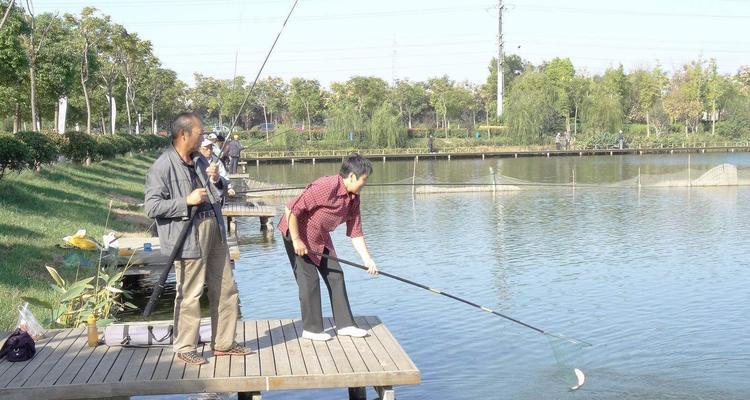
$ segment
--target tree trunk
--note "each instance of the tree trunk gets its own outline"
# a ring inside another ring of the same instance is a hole
[[[155,115],[155,99],[152,99],[151,108],[151,122],[152,134],[156,134],[157,133],[155,127],[156,122]]]
[[[712,106],[712,113],[711,117],[712,123],[712,135],[715,135],[716,114],[716,111],[715,102]]]
[[[268,123],[268,120],[266,112],[266,107],[267,106],[263,105],[263,109],[264,123],[265,123],[264,128],[266,135],[266,141],[268,144],[269,140]]]
[[[412,114],[410,110],[408,112],[408,128],[411,129],[412,129]]]
[[[307,128],[309,131],[309,140],[312,141],[312,137],[311,120],[309,109],[309,106],[306,102],[305,104],[306,111],[307,117]]]
[[[82,76],[82,87],[86,105],[87,119],[87,126],[86,130],[87,134],[91,135],[91,107],[87,89],[86,86],[86,81],[85,81]]]
[[[576,104],[574,114],[574,134],[572,135],[576,136],[577,132],[577,121],[578,111],[578,107]]]
[[[51,130],[56,133],[60,131],[58,126],[59,120],[59,99],[54,105],[54,106],[53,129]]]
[[[125,99],[126,109],[128,121],[128,134],[132,134],[132,123],[130,107],[129,102],[129,80],[126,80],[126,90]]]
[[[647,138],[651,137],[650,136],[650,113],[648,112],[646,112],[647,131]]]
[[[32,130],[39,131],[42,129],[37,125],[38,121],[38,113],[36,99],[36,73],[35,60],[31,58],[30,63],[29,71],[30,77],[30,94],[31,110]]]
[[[486,121],[488,137],[491,139],[492,137],[491,130],[489,122],[489,111],[486,109],[485,108]]]
[[[20,104],[17,101],[16,104],[13,121],[13,132],[14,134],[18,132],[20,130],[21,118]]]
[[[106,122],[105,118],[103,114],[100,114],[100,116],[101,130],[102,134],[107,134],[106,127]]]

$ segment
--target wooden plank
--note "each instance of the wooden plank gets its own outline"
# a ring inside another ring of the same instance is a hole
[[[96,370],[110,348],[109,346],[101,345],[94,348],[91,354],[80,369],[69,383],[72,384],[85,384]]]
[[[133,353],[120,379],[121,382],[130,382],[135,381],[145,361],[149,349],[144,347],[145,348],[135,348]]]
[[[264,320],[256,321],[257,329],[260,358],[260,376],[272,376],[276,375],[276,367],[273,355],[272,345],[269,330],[270,332],[268,321]]]
[[[197,376],[201,379],[209,379],[214,377],[216,365],[217,358],[226,358],[226,356],[218,357],[214,356],[211,351],[211,346],[210,342],[203,344],[204,348],[203,356],[208,360],[208,363],[200,366],[199,375]]]
[[[27,362],[18,362],[7,371],[0,379],[0,387],[20,387],[29,377],[35,373],[38,368],[43,368],[48,359],[65,340],[72,334],[82,331],[82,329],[75,330],[69,329],[56,336],[45,346],[35,354],[34,358]],[[50,369],[45,368],[45,375]],[[54,359],[49,361],[56,361]]]
[[[228,364],[228,374],[224,375],[223,363],[217,363],[216,377],[239,376],[245,376],[245,356],[230,356]],[[247,347],[251,347],[245,342],[245,326],[244,321],[239,320],[237,324],[235,341]]]
[[[89,349],[87,342],[87,334],[83,331],[75,340],[67,351],[65,352],[57,363],[42,380],[36,379],[32,376],[23,386],[49,386],[54,385],[65,371],[69,370],[75,359],[79,357],[79,353],[85,353],[84,350]]]
[[[61,376],[57,380],[54,384],[70,384],[75,377],[84,367],[92,355],[95,354],[96,349],[104,346],[89,347],[86,339],[77,355],[69,365],[65,369]],[[86,335],[82,336],[87,339]]]
[[[200,373],[201,365],[194,365],[186,364],[185,368],[185,372],[183,378],[185,380],[194,379],[198,379]],[[203,355],[206,347],[204,343],[199,343],[196,348],[197,353]]]
[[[300,340],[297,336],[293,320],[281,320],[282,330],[286,343],[292,375],[303,375],[307,374],[307,371],[300,344]]]
[[[177,357],[177,353],[175,352],[172,358],[172,363],[166,380],[179,380],[183,379],[185,372],[186,372],[187,364],[182,361]]]
[[[120,351],[117,357],[114,361],[106,376],[104,378],[103,382],[108,383],[119,382],[125,372],[126,368],[129,364],[132,357],[135,352],[134,348],[127,347],[123,347]]]
[[[124,349],[121,347],[109,347],[104,355],[104,356],[88,378],[88,383],[94,384],[103,382],[119,355],[119,353]]]
[[[9,383],[28,363],[11,362],[5,361],[5,363],[0,366],[0,387],[3,387]],[[48,338],[42,340],[43,342],[36,343],[36,353],[35,358],[40,357],[47,347],[48,346],[55,346],[53,342],[60,334],[63,338],[67,334],[67,331],[59,331],[50,333]]]
[[[301,320],[294,320],[293,325],[301,347],[302,355],[308,375],[316,375],[324,373],[316,354],[315,349],[311,340],[305,339],[302,338],[303,326]]]
[[[156,370],[163,348],[159,347],[149,347],[147,351],[145,358],[140,370],[137,375],[135,379],[140,381],[152,379]]]
[[[337,374],[338,372],[334,361],[329,348],[327,342],[317,341],[311,341],[315,350],[318,359],[320,363],[323,374]]]
[[[269,320],[269,329],[268,334],[271,338],[274,361],[276,368],[276,375],[292,375],[289,357],[287,350],[283,332],[282,325],[280,320]]]
[[[417,370],[417,368],[413,362],[389,330],[385,326],[379,318],[375,316],[369,316],[364,318],[368,325],[368,329],[370,329],[381,342],[397,366],[399,370]]]
[[[245,369],[245,376],[261,376],[260,357],[260,349],[258,341],[257,326],[255,321],[244,321],[245,337],[245,345],[250,347],[254,352],[244,357]]]
[[[176,355],[173,351],[171,346],[162,348],[156,368],[153,375],[151,379],[154,380],[166,380],[169,375],[175,359]]]
[[[326,343],[331,353],[337,370],[340,373],[352,373],[353,370],[344,351],[338,335],[336,335]],[[325,329],[331,329],[332,331],[333,323],[330,318],[323,318]]]
[[[351,341],[361,357],[369,372],[378,372],[383,371],[383,367],[378,361],[376,357],[368,344],[364,338],[358,338],[348,337]]]
[[[337,337],[348,360],[352,368],[354,373],[366,373],[369,371],[363,359],[352,340],[352,338],[348,336],[337,336]]]
[[[396,371],[398,370],[395,364],[387,352],[373,332],[368,330],[369,335],[364,338],[380,364],[385,371]],[[358,326],[368,326],[367,322],[361,317],[356,317],[355,320]]]

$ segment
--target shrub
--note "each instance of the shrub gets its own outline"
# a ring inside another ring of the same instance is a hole
[[[101,160],[114,158],[118,153],[118,148],[116,144],[115,145],[115,140],[108,136],[101,136],[97,137],[95,150],[93,153],[93,157],[97,160]]]
[[[19,139],[11,135],[5,134],[0,134],[0,180],[4,175],[6,171],[21,171],[28,165],[33,162],[32,152],[28,145]]]
[[[61,154],[68,159],[75,162],[83,162],[89,157],[94,157],[97,147],[97,142],[88,134],[81,132],[68,132],[63,135],[63,139],[60,148]]]
[[[59,150],[57,145],[49,136],[42,133],[30,131],[21,131],[16,134],[16,137],[26,144],[29,148],[31,153],[31,159],[29,163],[29,168],[36,169],[45,164],[50,164],[57,160],[59,154]]]

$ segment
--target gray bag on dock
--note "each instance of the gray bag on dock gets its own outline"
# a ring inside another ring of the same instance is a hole
[[[173,333],[174,329],[171,321],[156,321],[158,322],[146,323],[114,324],[106,326],[104,336],[105,344],[109,346],[124,346],[137,347],[160,346],[168,346],[173,344]],[[200,324],[199,333],[199,342],[209,342],[211,339],[211,323],[210,319],[202,319]]]

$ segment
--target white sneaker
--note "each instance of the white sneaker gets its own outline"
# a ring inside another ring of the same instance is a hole
[[[366,330],[358,328],[353,326],[350,326],[337,330],[337,335],[344,336],[349,336],[358,338],[362,338],[368,336],[368,334]]]
[[[304,330],[303,329],[303,333],[302,337],[305,339],[316,341],[326,341],[331,339],[332,338],[330,334],[324,332],[320,333],[315,333]]]

